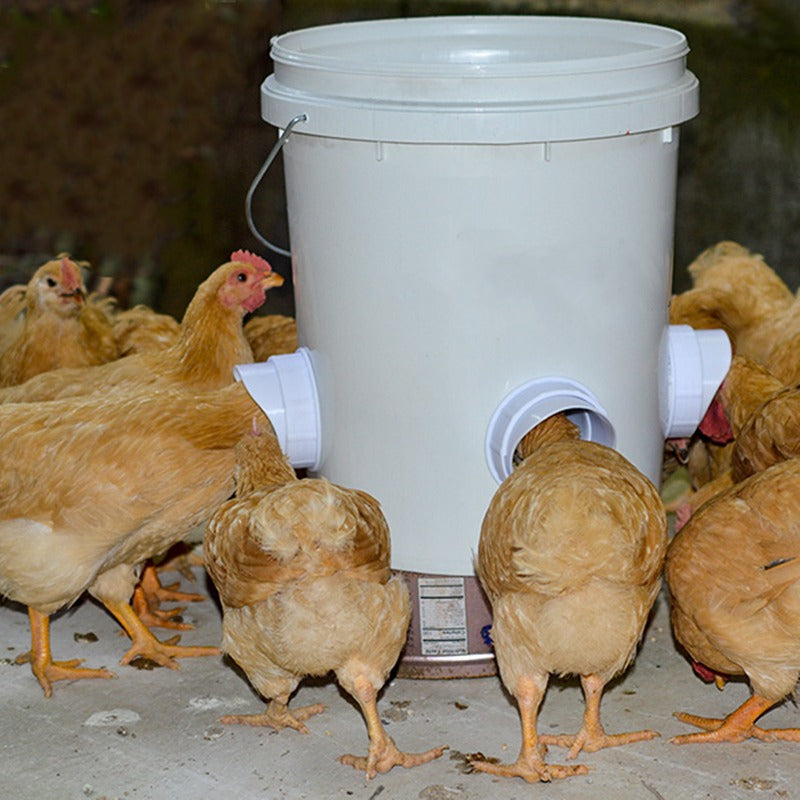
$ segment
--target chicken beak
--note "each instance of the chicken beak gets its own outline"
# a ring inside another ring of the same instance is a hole
[[[76,288],[74,291],[62,293],[61,297],[65,299],[73,299],[78,305],[82,305],[85,301],[85,294],[80,288]]]
[[[265,291],[271,288],[280,287],[284,282],[284,278],[278,274],[271,271],[262,279],[261,286]]]

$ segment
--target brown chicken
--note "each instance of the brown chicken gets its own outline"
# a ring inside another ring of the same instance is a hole
[[[688,269],[693,279],[693,288],[673,297],[670,306],[670,323],[675,324],[687,324],[698,329],[720,328],[727,333],[735,353],[748,356],[764,364],[778,340],[785,336],[788,329],[800,331],[800,305],[790,289],[761,256],[753,254],[735,243],[723,242],[701,254]]]
[[[342,755],[341,762],[366,771],[368,779],[397,765],[412,767],[442,755],[442,746],[417,755],[401,752],[386,733],[377,711],[377,695],[404,646],[410,613],[408,589],[400,576],[390,574],[390,543],[388,526],[376,500],[364,492],[340,488],[323,479],[299,479],[281,452],[272,429],[267,426],[239,442],[236,497],[221,506],[210,521],[205,538],[206,567],[218,589],[223,609],[223,650],[234,659],[269,705],[262,714],[224,717],[221,722],[307,730],[303,721],[324,709],[319,705],[289,710],[289,699],[303,677],[334,672],[341,686],[358,702],[367,723],[370,742],[367,756]]]
[[[477,572],[493,606],[492,636],[502,681],[517,701],[522,722],[522,746],[515,764],[497,764],[477,758],[471,762],[474,769],[500,776],[519,776],[532,783],[587,772],[587,767],[545,764],[539,744],[554,744],[570,748],[568,757],[658,736],[651,730],[607,735],[600,721],[600,699],[606,683],[630,665],[661,584],[661,571],[667,540],[666,514],[657,490],[628,460],[610,448],[578,439],[578,430],[564,415],[556,415],[541,423],[525,436],[517,449],[521,462],[499,487],[485,515],[479,541]],[[580,675],[586,703],[582,727],[576,735],[537,736],[537,718],[550,673]]]
[[[264,362],[272,355],[286,354],[295,352],[298,347],[298,338],[296,320],[292,317],[275,314],[252,317],[244,326],[244,333],[252,349],[255,362]]]
[[[26,306],[24,316],[14,338],[0,354],[0,386],[14,386],[42,373],[61,367],[84,367],[105,363],[117,358],[118,353],[110,322],[104,310],[95,304],[86,303],[86,291],[79,266],[64,255],[47,263],[36,270],[26,288]]]
[[[764,730],[755,724],[761,715],[794,691],[800,672],[800,459],[795,458],[775,465],[756,474],[702,506],[669,544],[665,573],[671,600],[671,620],[675,637],[697,664],[709,675],[745,675],[753,688],[752,696],[724,719],[711,719],[684,713],[675,714],[680,720],[703,730],[671,738],[672,743],[713,742],[739,742],[751,736],[766,741],[787,740],[800,741],[800,729]]]
[[[52,683],[61,679],[109,677],[108,671],[79,669],[76,661],[54,662],[50,655],[48,615],[76,601],[86,589],[102,602],[134,640],[121,664],[141,655],[176,669],[175,657],[218,653],[218,648],[186,648],[156,639],[132,611],[129,601],[141,562],[181,539],[190,529],[205,522],[217,506],[234,492],[235,444],[251,428],[253,416],[262,414],[240,383],[202,394],[173,389],[130,395],[121,393],[41,403],[7,404],[0,408],[0,594],[28,606],[32,630],[31,669],[49,697]]]
[[[23,384],[0,390],[0,403],[41,401],[117,391],[132,393],[170,387],[204,390],[222,387],[233,382],[233,368],[236,364],[252,362],[252,352],[242,332],[242,319],[264,303],[266,289],[283,284],[283,278],[276,274],[264,259],[244,251],[237,251],[231,255],[231,261],[219,267],[198,288],[184,315],[178,340],[165,350],[151,350],[91,368],[58,369],[35,377]],[[161,601],[198,601],[204,599],[202,595],[177,591],[177,586],[162,587],[153,567],[147,566],[133,600],[137,612],[147,624],[182,629],[190,626],[169,620],[183,609],[159,610]]]
[[[252,362],[252,351],[242,332],[242,318],[264,303],[266,289],[283,284],[283,279],[272,271],[266,260],[238,250],[231,260],[214,271],[198,288],[184,315],[178,340],[165,350],[144,352],[89,369],[60,369],[38,376],[22,385],[0,391],[0,402],[31,402],[120,390],[130,392],[172,386],[202,390],[217,388],[233,382],[233,367],[238,364]]]

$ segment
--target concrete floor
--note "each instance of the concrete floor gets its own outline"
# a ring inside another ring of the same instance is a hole
[[[722,716],[749,696],[747,684],[731,683],[722,693],[696,679],[686,661],[677,653],[670,635],[666,599],[660,598],[634,667],[608,690],[603,705],[605,725],[612,732],[650,727],[662,733],[660,739],[578,756],[578,762],[591,766],[589,774],[544,785],[465,772],[464,754],[479,751],[505,761],[515,759],[521,739],[516,709],[495,677],[433,681],[396,678],[387,685],[378,705],[389,730],[400,748],[415,751],[445,743],[451,748],[439,760],[411,770],[397,768],[372,780],[337,761],[340,753],[366,753],[366,729],[357,709],[331,680],[302,684],[292,703],[301,705],[322,702],[329,708],[309,721],[310,734],[218,724],[221,714],[258,712],[264,706],[238,671],[217,657],[183,660],[181,671],[116,666],[127,647],[113,618],[89,599],[52,620],[53,650],[56,658],[84,657],[88,666],[114,668],[118,679],[56,683],[52,698],[45,699],[28,666],[14,665],[14,657],[30,648],[27,615],[21,607],[0,604],[2,724],[0,728],[0,797],[18,800],[173,800],[180,797],[240,800],[247,798],[328,799],[515,800],[530,797],[630,800],[760,800],[768,798],[800,798],[800,744],[748,742],[737,745],[674,746],[665,739],[688,729],[671,715],[675,709]],[[574,732],[579,725],[583,699],[577,682],[552,682],[540,715],[540,731]],[[184,644],[216,644],[220,640],[220,617],[214,601],[191,604],[184,617],[197,628],[182,635]],[[799,710],[789,701],[763,718],[766,727],[800,726]],[[564,750],[552,747],[547,760],[564,763]],[[199,571],[195,587],[203,587],[204,575]]]

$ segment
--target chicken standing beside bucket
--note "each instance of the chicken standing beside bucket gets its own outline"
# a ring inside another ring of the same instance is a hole
[[[197,289],[183,316],[180,333],[175,343],[163,350],[149,350],[92,368],[51,370],[20,385],[0,390],[0,402],[32,402],[116,391],[134,392],[174,386],[202,391],[221,387],[233,382],[233,366],[253,361],[252,351],[242,331],[242,322],[245,315],[254,311],[264,303],[266,290],[283,284],[283,278],[275,273],[264,259],[238,250],[228,262],[217,268]]]
[[[755,724],[759,717],[794,691],[800,672],[800,459],[792,458],[759,472],[703,505],[671,541],[666,559],[665,574],[670,594],[671,623],[676,638],[693,660],[712,676],[746,675],[754,691],[751,697],[724,719],[713,719],[677,712],[678,719],[703,730],[671,738],[674,744],[736,742],[752,737],[767,741],[785,740],[800,741],[800,729],[762,729]]]
[[[404,646],[410,616],[408,591],[401,577],[391,576],[389,528],[376,500],[362,491],[341,488],[323,479],[298,479],[282,452],[272,429],[266,426],[239,442],[237,458],[237,497],[221,505],[208,525],[204,546],[207,569],[219,592],[223,608],[223,650],[234,659],[269,705],[262,714],[223,717],[221,722],[306,730],[303,720],[324,710],[321,705],[289,710],[289,699],[303,677],[334,672],[341,686],[358,702],[366,720],[370,742],[367,756],[342,755],[341,762],[365,771],[369,779],[398,765],[413,767],[441,756],[443,746],[415,754],[401,752],[386,733],[377,711],[377,695]]]
[[[602,445],[579,440],[577,427],[560,413],[539,424],[524,437],[517,450],[522,461],[498,489],[489,506],[482,525],[476,568],[494,610],[492,633],[502,681],[517,700],[522,724],[522,746],[515,764],[497,764],[475,757],[472,768],[498,776],[517,776],[534,783],[587,772],[587,767],[545,763],[540,744],[568,746],[570,759],[579,753],[649,739],[659,734],[649,730],[608,735],[601,724],[599,708],[604,685],[630,665],[661,583],[660,575],[667,541],[665,510],[655,487],[619,453]],[[583,725],[576,735],[538,736],[537,717],[550,674],[580,674],[586,703]]]
[[[184,648],[172,642],[159,642],[142,623],[128,603],[142,562],[181,540],[187,531],[205,523],[213,511],[234,490],[235,444],[249,429],[254,414],[262,414],[241,384],[203,393],[164,389],[158,392],[127,395],[120,393],[39,403],[0,405],[0,594],[29,607],[32,635],[31,661],[33,672],[49,697],[54,680],[111,676],[107,671],[79,669],[76,661],[53,662],[49,641],[49,614],[76,601],[86,589],[103,603],[130,635],[132,644],[122,663],[142,655],[166,667],[177,668],[176,657],[215,654],[218,648]]]
[[[242,330],[243,318],[264,304],[266,290],[283,284],[283,278],[272,271],[268,261],[240,249],[233,253],[230,261],[217,268],[197,289],[183,316],[177,340],[164,350],[149,350],[94,367],[56,369],[37,376],[20,385],[0,390],[0,403],[38,401],[121,392],[131,394],[142,392],[150,393],[169,387],[203,390],[218,388],[233,383],[233,366],[253,361],[252,352]],[[153,568],[147,567],[137,588],[135,603],[138,613],[151,625],[184,628],[188,626],[170,622],[169,617],[181,609],[162,611],[157,608],[161,600],[191,601],[204,599],[201,595],[180,592],[171,587],[161,587]]]

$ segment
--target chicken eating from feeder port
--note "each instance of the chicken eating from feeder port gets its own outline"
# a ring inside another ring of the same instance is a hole
[[[608,735],[600,720],[600,700],[606,683],[630,665],[661,584],[661,571],[667,540],[666,513],[656,488],[628,460],[611,448],[578,439],[578,428],[562,413],[542,421],[524,437],[517,449],[521,462],[499,487],[488,508],[481,529],[476,569],[493,607],[492,634],[502,682],[517,701],[522,725],[522,748],[514,764],[499,764],[478,757],[471,760],[472,769],[495,775],[541,782],[587,772],[587,767],[545,763],[541,745],[553,744],[569,748],[569,756],[656,737],[653,730]],[[584,724],[576,735],[538,735],[537,719],[550,674],[579,674],[585,696]]]

